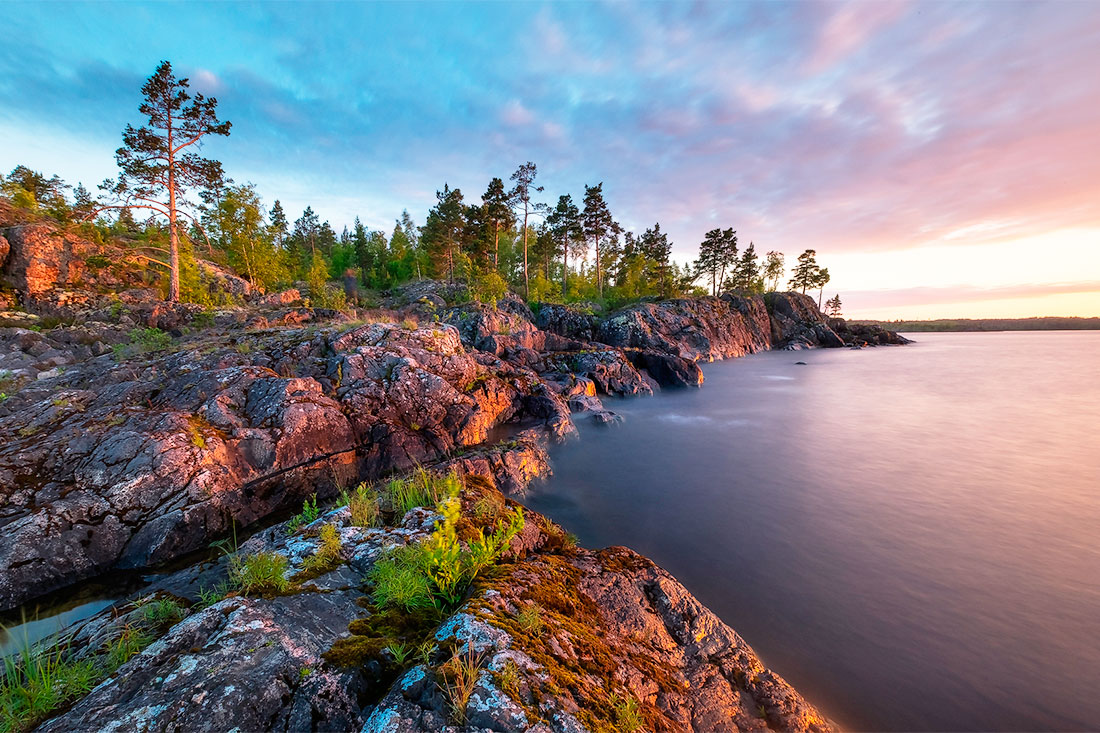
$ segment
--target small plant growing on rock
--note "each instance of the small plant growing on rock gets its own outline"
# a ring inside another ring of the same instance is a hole
[[[317,519],[320,515],[316,494],[314,494],[303,502],[303,506],[302,511],[291,519],[287,525],[287,533],[292,534],[302,527],[311,523]]]
[[[616,730],[626,733],[632,733],[641,729],[643,725],[637,700],[632,697],[620,697],[613,693],[610,697],[615,713]]]
[[[404,666],[407,660],[412,656],[413,652],[412,648],[403,643],[394,643],[386,647],[384,651],[388,653],[393,657],[395,662],[400,666]]]
[[[380,525],[380,513],[377,495],[365,484],[360,484],[355,491],[350,493],[345,490],[340,497],[340,503],[347,505],[351,515],[351,522],[354,526],[365,527],[375,527]]]
[[[342,542],[337,528],[331,524],[325,524],[320,531],[320,545],[313,555],[306,559],[303,568],[307,573],[316,574],[322,574],[335,568],[341,562]]]
[[[212,588],[200,588],[198,592],[199,598],[197,605],[197,609],[205,609],[217,603],[225,598],[229,591],[229,587],[228,583],[223,581]]]
[[[515,661],[509,659],[504,664],[497,676],[497,681],[500,689],[514,699],[518,698],[520,694],[519,669]]]
[[[411,318],[407,318],[403,320],[402,325],[406,330],[415,331],[419,326],[418,322]]]
[[[148,623],[155,626],[168,625],[181,619],[185,614],[184,610],[175,599],[163,597],[141,604],[143,619]]]
[[[239,554],[230,554],[229,565],[230,582],[246,594],[281,593],[289,589],[291,583],[285,576],[288,564],[287,558],[283,555],[272,552],[262,552],[251,555],[243,556]]]
[[[466,653],[455,655],[438,670],[439,679],[438,686],[444,697],[450,717],[456,724],[463,725],[466,721],[466,711],[484,660],[484,655],[476,652],[471,645]]]
[[[536,634],[540,634],[544,626],[541,613],[541,609],[538,605],[532,604],[521,609],[516,615],[516,620],[521,629],[529,633]]]

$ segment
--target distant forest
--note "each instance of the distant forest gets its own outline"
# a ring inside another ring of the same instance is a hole
[[[1034,331],[1057,330],[1100,330],[1100,317],[1034,317],[1013,319],[945,319],[909,321],[899,320],[892,321],[858,320],[853,323],[878,325],[891,330],[906,332],[953,332],[976,331]]]

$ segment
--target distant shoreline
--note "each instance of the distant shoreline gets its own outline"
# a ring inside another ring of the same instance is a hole
[[[963,332],[986,331],[1037,331],[1060,330],[1100,330],[1100,317],[1033,317],[1010,319],[960,319],[908,320],[887,321],[864,319],[853,319],[851,323],[875,325],[899,332]]]

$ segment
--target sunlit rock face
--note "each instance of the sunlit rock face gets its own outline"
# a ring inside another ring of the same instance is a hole
[[[4,539],[0,547],[0,607],[7,607],[114,567],[144,567],[202,548],[237,524],[247,525],[316,493],[322,498],[336,494],[338,486],[408,468],[484,442],[493,428],[510,419],[532,419],[559,436],[573,429],[566,402],[534,373],[482,353],[465,351],[454,328],[438,326],[410,330],[394,324],[372,324],[315,332],[294,329],[215,339],[175,354],[115,363],[109,354],[77,362],[20,390],[0,407],[0,433],[11,437],[0,444],[0,493]]]

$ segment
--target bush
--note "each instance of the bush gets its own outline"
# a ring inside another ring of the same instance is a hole
[[[507,284],[503,277],[495,270],[490,270],[472,277],[470,288],[473,298],[482,303],[486,303],[495,307],[497,303],[508,292]]]
[[[317,502],[316,494],[314,494],[303,502],[303,507],[301,512],[290,519],[287,525],[287,533],[292,534],[302,527],[311,523],[320,517],[320,511]]]
[[[524,525],[522,509],[513,509],[496,523],[492,532],[483,531],[464,548],[458,540],[456,528],[460,510],[457,476],[452,473],[447,478],[447,494],[438,501],[437,507],[442,516],[430,538],[421,543],[395,549],[376,563],[367,579],[373,584],[373,600],[379,607],[399,607],[409,611],[432,607],[442,611],[450,610],[461,602],[470,584],[480,571],[495,562]]]

